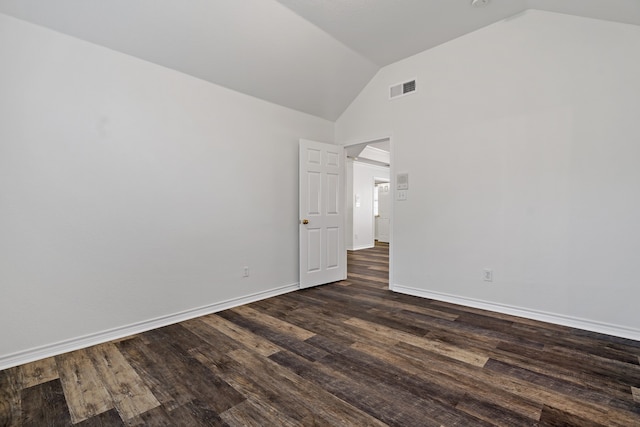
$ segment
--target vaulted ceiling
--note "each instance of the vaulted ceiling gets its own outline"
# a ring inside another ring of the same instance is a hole
[[[538,9],[640,25],[640,0],[490,0],[486,7],[470,7],[471,0],[107,0],[0,0],[0,12],[236,90],[287,107],[335,121],[381,67],[438,45],[487,25],[530,9]]]

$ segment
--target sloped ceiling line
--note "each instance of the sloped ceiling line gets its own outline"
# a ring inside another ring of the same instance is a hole
[[[0,12],[27,21],[206,80],[261,99],[333,121],[337,119],[381,67],[448,41],[531,8],[640,25],[640,0],[492,0],[487,8],[471,8],[469,0],[405,0],[401,2],[384,0],[195,0],[188,2],[169,0],[121,0],[99,1],[75,0],[0,0]]]

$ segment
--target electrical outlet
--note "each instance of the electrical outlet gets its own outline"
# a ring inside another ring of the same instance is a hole
[[[243,277],[249,277],[250,273],[249,268],[250,267],[246,266],[244,267],[243,268]]]
[[[493,270],[491,269],[490,269],[487,268],[483,269],[483,280],[488,282],[492,282],[493,280]]]

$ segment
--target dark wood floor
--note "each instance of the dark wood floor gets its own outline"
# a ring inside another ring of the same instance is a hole
[[[80,426],[146,425],[155,426],[459,426],[640,426],[640,343],[633,341],[388,292],[388,247],[380,245],[373,249],[349,253],[349,280],[274,298],[0,372],[0,425],[61,426],[74,424]]]

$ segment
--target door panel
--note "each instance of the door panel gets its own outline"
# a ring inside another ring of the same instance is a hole
[[[300,140],[300,287],[302,288],[346,279],[346,251],[344,245],[344,180],[343,147],[334,145],[305,140]]]
[[[307,271],[310,273],[320,271],[321,267],[321,233],[319,229],[309,229],[307,232],[308,236],[307,255],[308,262]]]
[[[327,174],[327,215],[339,215],[339,211],[338,206],[339,202],[340,190],[339,186],[341,184],[339,176],[335,174]]]
[[[339,267],[340,249],[339,245],[340,239],[339,233],[341,232],[341,229],[336,227],[332,227],[327,229],[327,269],[335,269]]]
[[[308,215],[320,215],[321,197],[321,173],[317,172],[308,172],[308,187],[309,203],[307,211]]]

